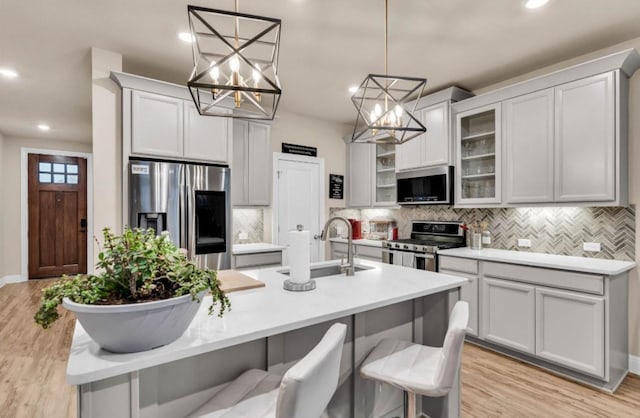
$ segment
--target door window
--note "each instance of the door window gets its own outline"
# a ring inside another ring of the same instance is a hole
[[[79,180],[78,165],[76,164],[55,163],[47,162],[39,162],[38,167],[38,179],[40,183],[47,184],[53,183],[56,184],[78,184]]]

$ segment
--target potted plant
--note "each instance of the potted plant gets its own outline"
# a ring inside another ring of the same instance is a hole
[[[192,321],[207,290],[211,292],[212,302],[209,308],[209,314],[213,314],[215,305],[219,305],[219,317],[229,308],[229,301],[221,289],[215,271],[199,268],[184,255],[170,240],[167,233],[156,236],[153,230],[132,229],[126,228],[122,236],[116,236],[106,227],[103,231],[104,245],[99,254],[98,274],[66,277],[43,290],[42,304],[34,319],[45,329],[59,318],[58,308],[60,304],[74,313],[85,331],[104,349],[119,353],[143,351],[168,344],[182,335]]]

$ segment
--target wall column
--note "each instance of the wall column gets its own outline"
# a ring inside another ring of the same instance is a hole
[[[121,90],[110,78],[110,71],[122,71],[122,55],[112,52],[92,47],[91,53],[92,71],[92,143],[94,159],[93,164],[93,170],[94,196],[93,200],[94,222],[93,229],[95,236],[101,239],[103,228],[108,227],[119,234],[122,228],[121,165],[122,154],[121,147]],[[88,260],[88,273],[92,272],[98,256],[99,248],[94,243],[94,260]]]

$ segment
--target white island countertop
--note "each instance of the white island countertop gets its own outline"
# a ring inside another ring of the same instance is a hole
[[[248,243],[246,244],[234,244],[232,248],[232,252],[234,255],[251,254],[257,253],[272,252],[283,251],[286,247],[282,245],[273,244],[269,243]]]
[[[581,272],[606,275],[611,276],[623,273],[634,268],[637,263],[629,261],[611,260],[582,257],[518,251],[495,249],[488,248],[479,250],[473,250],[468,247],[464,247],[438,251],[438,255],[473,259],[548,268]]]
[[[76,385],[92,382],[259,339],[378,308],[460,287],[468,281],[464,278],[357,259],[357,264],[373,267],[368,270],[358,271],[352,278],[341,275],[317,278],[317,289],[307,292],[290,292],[283,289],[282,284],[287,277],[277,272],[284,267],[246,271],[242,273],[264,282],[266,287],[228,294],[233,309],[221,318],[206,315],[211,297],[206,297],[196,316],[185,333],[176,341],[166,346],[140,353],[116,354],[102,350],[90,338],[77,321],[67,367],[67,383]],[[337,265],[338,261],[334,260],[313,265]]]
[[[359,239],[355,240],[351,240],[354,245],[361,245],[373,247],[382,247],[382,240]],[[349,239],[340,237],[335,237],[330,239],[331,242],[335,242],[347,244]]]

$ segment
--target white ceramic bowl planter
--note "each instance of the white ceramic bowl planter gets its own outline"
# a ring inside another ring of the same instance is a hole
[[[63,306],[74,313],[84,329],[103,349],[117,353],[128,353],[144,351],[159,347],[173,342],[183,334],[195,316],[202,303],[195,300],[188,294],[181,296],[164,300],[131,304],[113,305],[98,305],[78,304],[67,298],[63,298]],[[198,294],[198,299],[202,300],[204,292]]]

